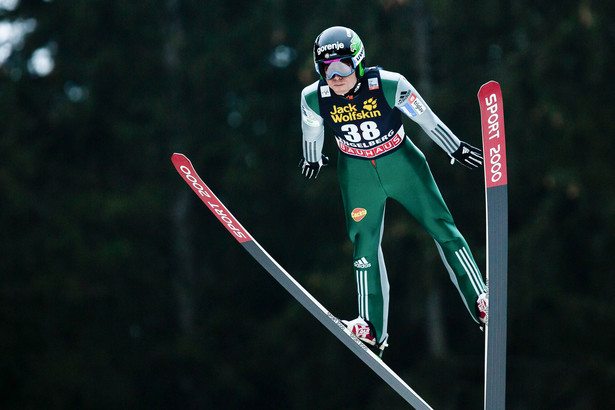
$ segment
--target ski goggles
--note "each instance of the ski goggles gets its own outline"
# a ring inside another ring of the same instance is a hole
[[[346,77],[350,75],[354,72],[356,67],[352,58],[350,57],[341,58],[332,60],[326,60],[318,63],[319,72],[322,76],[328,80],[332,79],[335,75],[339,75],[341,77]]]

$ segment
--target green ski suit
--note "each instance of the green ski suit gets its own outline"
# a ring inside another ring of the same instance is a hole
[[[337,95],[331,91],[323,79],[303,89],[301,97],[303,142],[303,154],[306,161],[317,162],[321,157],[324,140],[324,123],[332,128],[339,150],[338,175],[345,211],[347,230],[354,247],[353,267],[357,283],[359,315],[374,325],[379,343],[388,337],[387,329],[389,298],[389,285],[381,246],[386,200],[390,197],[402,204],[433,238],[451,278],[473,319],[478,322],[475,307],[477,297],[487,289],[467,243],[457,228],[434,180],[423,154],[405,135],[401,117],[402,112],[414,121],[443,149],[450,155],[460,146],[460,141],[432,111],[411,84],[400,74],[374,67],[367,69],[360,81],[360,85],[350,99]]]

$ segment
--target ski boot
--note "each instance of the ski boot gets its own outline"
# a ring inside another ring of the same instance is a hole
[[[488,298],[487,293],[483,293],[477,297],[476,304],[476,311],[479,322],[480,327],[484,332],[484,328],[488,321]]]
[[[340,321],[346,326],[346,332],[349,334],[354,334],[357,338],[370,347],[374,349],[379,357],[382,357],[384,348],[388,346],[387,342],[388,338],[379,343],[373,326],[370,322],[365,320],[361,316],[351,321],[344,320]]]

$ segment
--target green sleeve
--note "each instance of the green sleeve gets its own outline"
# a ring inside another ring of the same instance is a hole
[[[387,102],[391,108],[394,108],[396,103],[395,99],[397,91],[398,84],[398,80],[391,80],[382,78],[382,82],[383,92],[386,98]]]

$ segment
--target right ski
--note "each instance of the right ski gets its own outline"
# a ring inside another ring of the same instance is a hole
[[[493,80],[481,86],[478,94],[481,116],[484,162],[487,227],[487,267],[486,274],[489,303],[488,312],[488,319],[485,330],[485,377],[484,410],[505,410],[506,388],[506,350],[507,328],[507,260],[508,234],[508,205],[506,151],[503,104],[500,85]]]
[[[176,153],[172,155],[172,161],[177,171],[210,210],[239,243],[251,254],[268,273],[272,276],[301,304],[357,356],[405,400],[417,410],[433,409],[415,392],[389,367],[353,334],[348,334],[343,323],[328,311],[289,274],[262,248],[233,216],[196,173],[189,159],[182,154]]]

